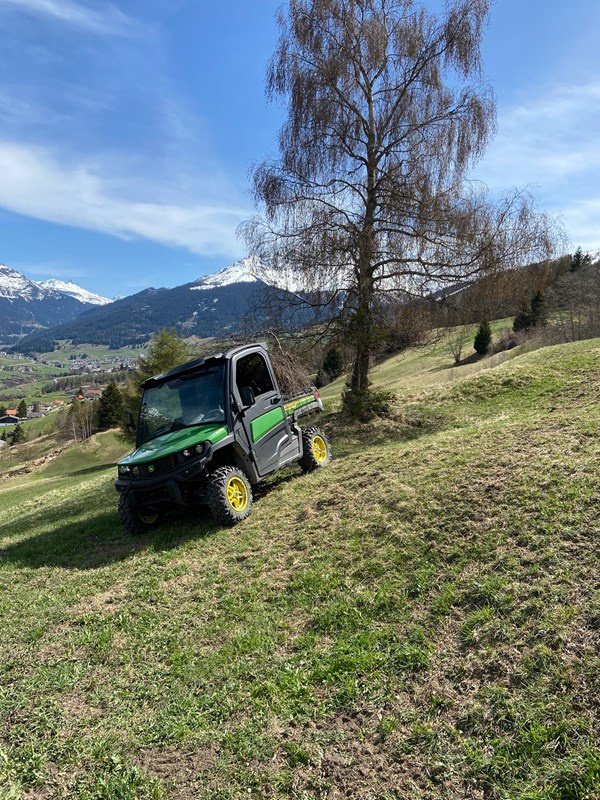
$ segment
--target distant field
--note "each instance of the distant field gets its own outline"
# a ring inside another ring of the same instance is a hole
[[[117,522],[113,462],[126,447],[113,434],[102,434],[64,454],[35,476],[0,483],[0,797],[93,800],[231,800],[239,798],[350,798],[382,800],[595,800],[600,782],[598,713],[600,693],[598,554],[600,479],[600,339],[514,355],[508,363],[451,381],[439,377],[449,357],[424,351],[386,362],[374,373],[374,383],[397,389],[400,399],[394,418],[362,426],[347,425],[334,413],[324,419],[336,452],[331,468],[305,477],[290,469],[259,493],[252,517],[234,530],[219,529],[204,513],[171,516],[153,535],[134,540],[123,535]]]
[[[56,363],[68,363],[71,356],[78,358],[85,355],[87,361],[99,360],[104,362],[107,369],[113,366],[115,361],[137,359],[144,352],[143,348],[124,347],[117,350],[110,350],[107,346],[87,345],[74,346],[68,342],[62,342],[60,348],[54,352],[39,354],[40,361],[0,356],[0,404],[17,403],[24,398],[28,404],[36,402],[47,402],[57,399],[64,399],[65,395],[63,391],[45,393],[41,390],[55,377],[65,377],[73,374],[73,367],[57,367]],[[32,368],[32,373],[19,373],[1,369],[5,365]],[[83,385],[86,381],[86,374],[80,376]],[[43,359],[49,361],[49,365],[42,364]]]
[[[123,347],[118,349],[112,350],[103,345],[83,344],[73,345],[69,340],[64,340],[59,343],[59,347],[55,350],[48,353],[40,354],[39,357],[44,360],[56,361],[75,356],[86,355],[91,359],[100,359],[109,358],[124,359],[137,358],[145,349],[138,347]]]

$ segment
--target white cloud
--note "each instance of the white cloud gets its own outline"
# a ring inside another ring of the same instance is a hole
[[[93,7],[79,3],[74,0],[0,0],[0,9],[4,7],[16,11],[45,16],[95,33],[109,35],[129,35],[133,29],[133,19],[125,14],[111,3],[102,3],[98,6]]]
[[[235,234],[236,228],[248,215],[248,210],[219,199],[193,197],[183,203],[160,199],[173,191],[157,183],[150,190],[147,177],[142,181],[135,175],[127,175],[127,164],[111,164],[112,172],[97,159],[92,162],[62,163],[52,152],[45,148],[0,141],[0,206],[11,211],[50,222],[98,231],[127,239],[139,237],[166,245],[184,248],[197,255],[237,257],[243,254],[243,249]],[[206,185],[211,184],[211,176],[207,176]]]
[[[573,245],[580,246],[586,251],[597,251],[600,247],[600,197],[576,201],[562,209],[562,214]]]
[[[552,189],[554,185],[570,177],[589,177],[590,172],[600,170],[600,140],[597,133],[600,122],[600,79],[580,85],[559,85],[526,103],[500,113],[498,121],[498,134],[478,170],[478,175],[495,189],[516,185],[533,184],[545,189]]]
[[[586,249],[597,249],[600,244],[600,139],[597,134],[600,127],[600,78],[595,78],[576,85],[557,85],[514,107],[499,111],[497,136],[477,170],[476,176],[497,192],[515,187],[530,188],[541,208],[562,218],[569,238],[575,247],[580,244]]]

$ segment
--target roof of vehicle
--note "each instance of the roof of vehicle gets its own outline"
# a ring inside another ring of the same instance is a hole
[[[229,360],[234,356],[246,350],[253,350],[259,348],[267,351],[266,343],[262,342],[257,342],[249,344],[238,346],[226,351],[204,356],[173,368],[160,375],[154,376],[146,380],[142,385],[142,389],[150,388],[172,379],[196,372],[205,366],[220,362]]]

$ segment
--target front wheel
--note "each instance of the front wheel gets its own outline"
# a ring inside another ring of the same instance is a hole
[[[303,454],[299,463],[301,468],[304,472],[308,472],[325,467],[331,462],[332,454],[330,444],[326,435],[321,429],[315,427],[306,430],[302,432]]]
[[[253,499],[251,487],[247,477],[239,468],[231,466],[224,466],[218,468],[208,476],[207,497],[207,502],[213,516],[218,523],[228,526],[235,525],[248,517],[251,511]]]
[[[159,523],[159,514],[142,508],[138,508],[130,494],[122,494],[119,499],[119,505],[118,510],[121,523],[126,532],[132,535],[144,535],[153,529]]]

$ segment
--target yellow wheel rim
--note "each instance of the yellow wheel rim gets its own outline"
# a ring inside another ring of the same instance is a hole
[[[318,463],[322,463],[326,461],[327,457],[327,445],[323,437],[317,434],[313,437],[311,446],[313,455],[315,459]]]
[[[158,513],[150,514],[145,514],[139,513],[140,520],[146,524],[151,525],[157,521],[158,517]]]
[[[245,483],[241,478],[234,476],[229,479],[226,486],[226,492],[227,500],[232,509],[239,513],[244,511],[248,505],[248,491]]]

